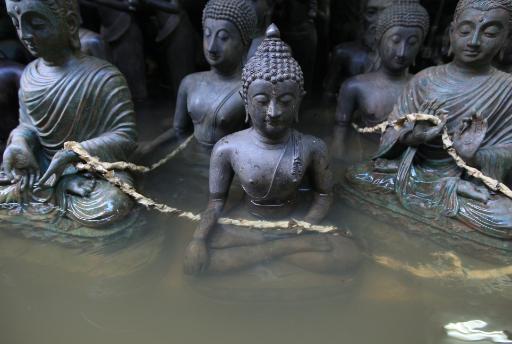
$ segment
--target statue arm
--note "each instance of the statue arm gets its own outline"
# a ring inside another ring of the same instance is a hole
[[[11,133],[8,140],[8,145],[12,143],[22,143],[27,145],[32,150],[39,144],[38,137],[37,133],[33,127],[25,111],[24,105],[20,100],[19,105],[20,105],[19,120],[19,124]]]
[[[339,93],[336,112],[335,119],[337,127],[347,127],[350,125],[351,119],[353,113],[356,109],[357,105],[358,89],[356,84],[353,78],[350,78],[341,85]]]
[[[324,142],[317,139],[315,139],[314,146],[312,153],[313,159],[311,168],[314,193],[314,198],[311,206],[304,220],[314,224],[321,222],[325,217],[330,209],[333,201],[333,188],[332,173],[330,169],[327,148]]]
[[[182,138],[189,135],[193,130],[192,120],[189,115],[188,106],[188,91],[190,80],[190,75],[181,82],[178,93],[176,102],[176,106],[174,115],[173,126],[175,133],[178,137]]]
[[[98,124],[104,128],[104,132],[79,143],[92,155],[97,156],[106,161],[125,160],[131,155],[136,147],[137,135],[134,109],[129,90],[125,80],[120,73],[109,75],[109,79],[105,84],[103,88],[96,104],[100,111]]]
[[[207,209],[202,215],[200,224],[194,235],[194,240],[206,240],[209,234],[216,224],[225,206],[230,186],[234,177],[234,173],[231,164],[231,160],[228,143],[222,140],[215,145],[210,162],[209,183],[209,200]]]
[[[512,143],[503,145],[488,147],[482,147],[475,153],[474,162],[477,168],[481,169],[484,174],[501,182],[504,182],[507,176],[510,172],[512,168]]]

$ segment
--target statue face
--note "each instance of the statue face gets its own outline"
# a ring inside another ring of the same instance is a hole
[[[37,0],[23,0],[15,2],[8,0],[6,2],[8,13],[17,31],[18,36],[23,44],[31,54],[37,57],[45,57],[52,56],[66,50],[70,44],[68,28],[64,24],[51,10],[50,8],[41,1]]]
[[[226,20],[216,20],[208,18],[205,21],[203,31],[203,47],[205,58],[210,65],[214,67],[231,66],[239,66],[242,60],[245,50],[240,33],[234,24]]]
[[[262,135],[269,138],[278,138],[286,133],[289,128],[293,125],[298,113],[302,96],[301,95],[300,88],[297,82],[290,80],[282,81],[275,84],[264,80],[259,79],[251,83],[247,92],[247,111],[251,118],[253,127]]]
[[[379,54],[385,67],[393,71],[402,71],[408,68],[414,61],[421,47],[423,36],[421,28],[396,26],[387,30],[382,37],[380,41]]]
[[[494,9],[485,11],[469,8],[462,11],[459,15],[456,21],[453,22],[450,29],[450,41],[455,61],[464,64],[471,66],[481,66],[490,65],[493,59],[505,44],[509,31],[509,15],[507,11],[503,9]]]

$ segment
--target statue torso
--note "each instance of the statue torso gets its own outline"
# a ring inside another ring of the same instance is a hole
[[[231,148],[231,165],[246,194],[247,200],[255,206],[268,207],[287,207],[295,205],[295,198],[306,171],[311,161],[311,155],[308,150],[310,138],[301,134],[294,130],[286,143],[275,145],[266,144],[258,140],[252,129],[248,129],[229,136],[227,139]]]
[[[357,111],[360,117],[361,124],[368,126],[373,126],[387,120],[388,115],[391,113],[405,86],[410,79],[409,77],[403,79],[391,81],[382,77],[376,73],[370,73],[357,77],[358,86],[357,103]]]
[[[240,86],[240,80],[218,81],[213,81],[209,72],[195,74],[189,85],[187,95],[187,104],[188,112],[194,124],[194,135],[202,144],[212,145],[225,136],[239,130],[243,127],[245,116],[245,112],[243,102],[239,94]]]

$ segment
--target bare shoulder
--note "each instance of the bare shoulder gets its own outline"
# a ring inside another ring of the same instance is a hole
[[[355,76],[349,78],[343,82],[340,88],[340,94],[356,94],[363,88],[364,84],[368,82],[367,76],[363,75],[359,75]]]
[[[246,129],[226,136],[218,141],[215,145],[212,154],[212,156],[218,157],[223,156],[229,156],[236,149],[245,145],[242,144],[247,141],[247,137],[249,129]]]
[[[308,153],[314,158],[320,158],[328,156],[328,151],[326,143],[321,139],[315,136],[303,134],[301,134],[303,143],[303,146]]]

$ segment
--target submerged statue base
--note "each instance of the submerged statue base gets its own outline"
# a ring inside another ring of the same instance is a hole
[[[82,225],[66,216],[66,212],[60,207],[50,203],[33,203],[25,204],[13,203],[8,203],[0,204],[0,230],[6,230],[15,233],[20,233],[26,237],[54,241],[66,244],[81,244],[85,242],[93,243],[104,242],[109,242],[123,237],[128,239],[142,226],[143,218],[137,208],[133,210],[126,216],[122,219],[110,225],[100,229]]]
[[[365,168],[366,164],[362,164],[349,170],[345,181],[338,185],[336,192],[338,197],[355,209],[371,215],[383,222],[394,226],[400,230],[424,237],[447,249],[458,251],[481,260],[499,263],[512,264],[512,241],[493,237],[485,235],[455,219],[443,216],[435,219],[424,217],[404,208],[394,191],[388,190],[384,187],[378,192],[374,189],[369,189],[354,183],[354,175]]]

